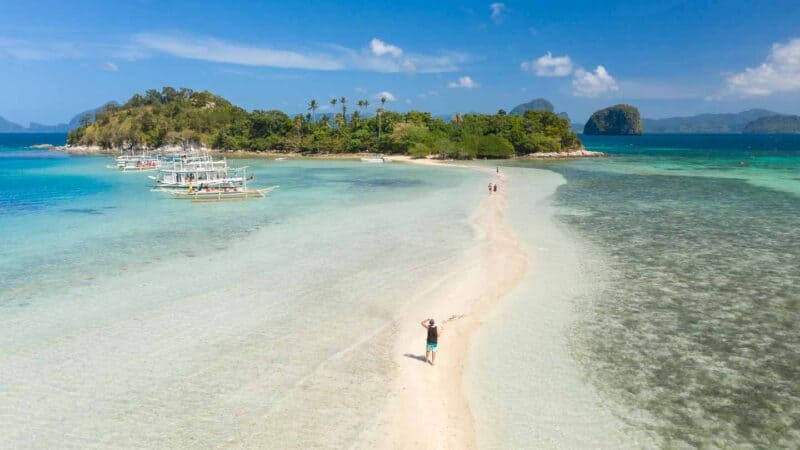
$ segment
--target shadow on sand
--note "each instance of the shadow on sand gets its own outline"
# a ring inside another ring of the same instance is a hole
[[[409,358],[415,359],[425,363],[426,361],[427,363],[425,356],[423,355],[417,355],[409,353],[405,353],[407,354],[403,355]]]

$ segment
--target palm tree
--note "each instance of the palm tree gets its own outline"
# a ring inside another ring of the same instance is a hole
[[[340,103],[342,108],[342,115],[344,124],[346,125],[346,109],[347,111],[346,104],[347,100],[345,97],[341,97],[339,100]]]
[[[315,111],[317,110],[319,106],[316,100],[314,99],[313,99],[309,101],[308,110],[312,111],[314,121],[316,121]]]
[[[358,107],[364,109],[365,109],[368,107],[369,103],[367,100],[359,100],[357,103]]]
[[[337,98],[332,98],[330,101],[332,108],[335,108],[336,104],[337,104],[338,100]],[[334,116],[334,123],[336,122]]]
[[[381,108],[379,108],[377,112],[378,114],[378,138],[380,141],[381,125],[381,114],[384,110],[385,108],[384,106],[387,100],[387,98],[384,94],[380,99],[381,104]]]

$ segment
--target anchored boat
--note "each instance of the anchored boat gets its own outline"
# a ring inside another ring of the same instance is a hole
[[[160,165],[160,161],[158,156],[145,154],[144,153],[139,155],[132,154],[128,155],[122,155],[116,158],[114,165],[108,165],[107,168],[114,169],[125,172],[130,171],[153,171],[158,169]]]
[[[245,186],[233,187],[207,187],[200,189],[190,189],[186,191],[170,190],[164,191],[175,198],[191,200],[194,202],[208,202],[229,201],[244,200],[256,198],[263,198],[270,192],[280,186],[275,185],[265,188],[249,188]]]
[[[149,177],[155,181],[155,191],[166,193],[175,198],[184,199],[201,202],[208,202],[232,200],[242,200],[254,198],[261,198],[279,186],[273,186],[266,188],[248,188],[247,181],[254,179],[252,175],[248,177],[246,173],[247,167],[230,168],[226,160],[216,161],[210,158],[189,161],[183,160],[174,161],[171,167],[160,168],[158,176]]]
[[[374,154],[370,157],[363,157],[361,158],[361,162],[366,163],[384,163],[391,162],[391,159],[383,156],[379,154]]]

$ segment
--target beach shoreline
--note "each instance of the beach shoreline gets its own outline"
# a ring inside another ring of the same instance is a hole
[[[207,149],[212,156],[219,158],[244,159],[276,159],[280,158],[295,160],[357,160],[363,157],[369,157],[374,154],[369,152],[347,153],[313,153],[237,150],[227,151],[215,149]],[[118,156],[125,152],[120,149],[108,149],[97,146],[69,145],[59,146],[48,144],[37,144],[29,147],[64,153],[74,156]],[[582,149],[560,152],[549,152],[533,153],[526,155],[513,157],[508,160],[566,159],[607,157],[606,153]],[[392,155],[387,156],[390,160],[408,162],[415,161],[423,163],[427,161],[456,161],[433,158],[413,158],[407,155]],[[183,149],[176,146],[166,146],[154,150],[155,152],[168,153],[181,153]]]
[[[402,311],[395,337],[394,351],[397,373],[390,398],[378,422],[379,437],[368,445],[383,448],[477,448],[476,427],[464,384],[471,337],[481,325],[485,316],[526,273],[528,264],[527,254],[504,222],[507,202],[505,191],[507,178],[493,169],[427,160],[414,160],[407,158],[403,162],[435,166],[453,166],[486,172],[488,181],[499,184],[500,189],[482,201],[471,221],[478,243],[465,254],[460,263],[437,284],[422,293]],[[424,362],[423,330],[418,321],[435,317],[442,326],[441,351],[434,367]],[[479,185],[476,189],[487,189]]]

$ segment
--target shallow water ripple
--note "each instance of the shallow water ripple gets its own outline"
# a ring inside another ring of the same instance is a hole
[[[715,178],[627,175],[564,169],[569,182],[557,193],[561,204],[585,212],[560,217],[600,247],[607,257],[607,282],[594,299],[574,335],[574,348],[590,379],[619,406],[617,413],[630,423],[656,433],[667,447],[736,447],[740,448],[791,447],[800,441],[800,319],[800,232],[796,220],[800,215],[800,197],[754,186],[740,181]]]

